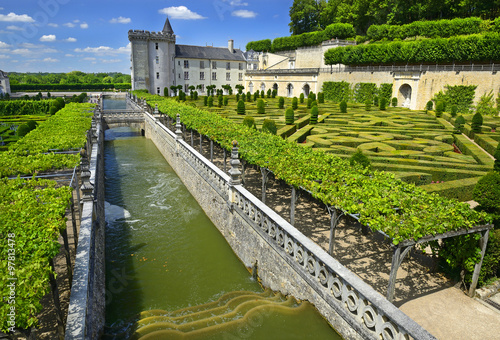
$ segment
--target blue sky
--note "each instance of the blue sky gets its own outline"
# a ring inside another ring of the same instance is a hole
[[[9,72],[69,72],[76,69],[85,72],[116,72],[130,73],[130,49],[127,34],[129,29],[140,29],[152,31],[161,31],[168,15],[179,44],[226,46],[229,39],[234,39],[235,47],[243,50],[249,41],[289,35],[289,10],[293,0],[116,0],[9,0],[0,2],[0,69]]]

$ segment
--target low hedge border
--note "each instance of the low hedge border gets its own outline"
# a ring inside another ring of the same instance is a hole
[[[469,201],[473,199],[472,195],[474,187],[478,180],[482,177],[470,177],[472,178],[462,179],[456,180],[443,183],[431,184],[421,186],[419,187],[423,189],[430,193],[437,193],[444,196],[456,199],[460,201]]]

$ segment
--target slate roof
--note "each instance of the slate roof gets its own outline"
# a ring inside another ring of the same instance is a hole
[[[232,54],[228,48],[220,47],[209,47],[186,45],[176,45],[176,50],[175,52],[176,58],[182,58],[205,59],[217,60],[240,61],[245,62],[246,60],[243,53],[240,49],[234,49]]]
[[[169,21],[168,16],[164,25],[164,27],[162,31],[165,33],[174,34],[174,32]]]

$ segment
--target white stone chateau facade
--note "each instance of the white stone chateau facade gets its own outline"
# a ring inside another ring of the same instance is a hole
[[[4,95],[8,93],[9,94],[11,94],[9,77],[7,73],[1,70],[0,71],[0,94]]]

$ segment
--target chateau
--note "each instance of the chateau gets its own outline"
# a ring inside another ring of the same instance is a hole
[[[9,94],[11,93],[10,88],[10,82],[7,73],[1,70],[0,71],[0,94],[3,95],[8,93]]]
[[[247,58],[241,50],[235,49],[233,40],[229,40],[227,48],[204,46],[176,45],[176,37],[167,17],[163,30],[159,32],[152,32],[140,30],[129,30],[128,35],[131,46],[131,73],[133,90],[147,89],[150,93],[163,95],[166,87],[171,94],[170,86],[181,86],[185,92],[189,92],[189,87],[193,86],[201,93],[205,93],[206,86],[213,85],[220,89],[222,85],[230,84],[232,88],[239,84],[243,85],[245,72],[247,65]]]

